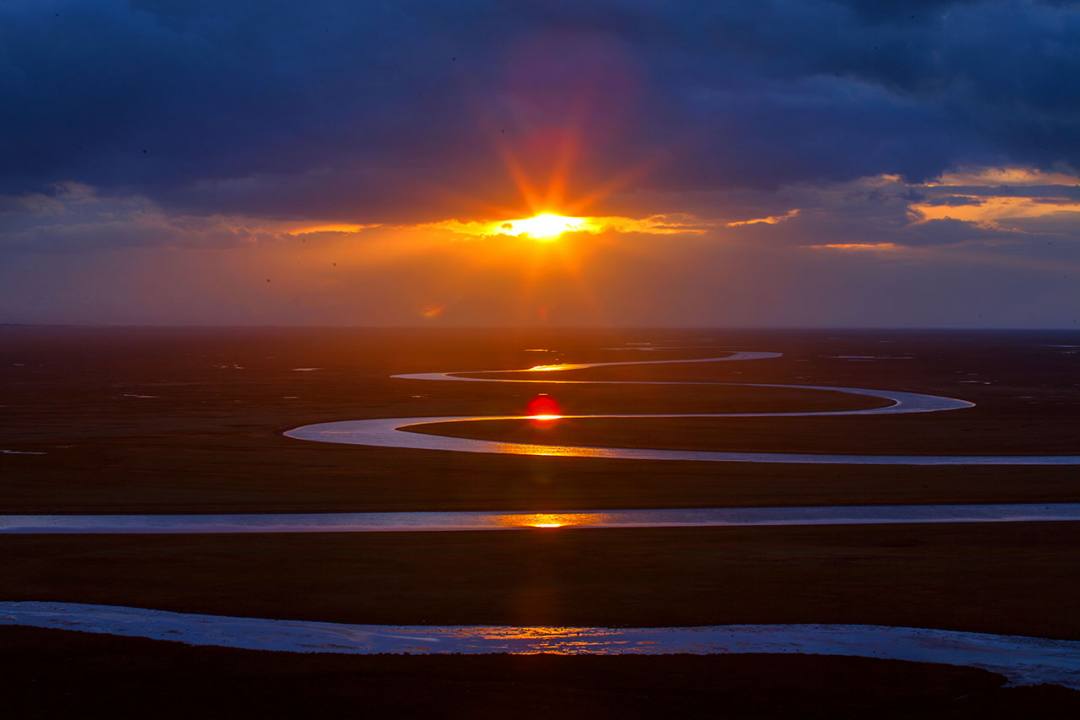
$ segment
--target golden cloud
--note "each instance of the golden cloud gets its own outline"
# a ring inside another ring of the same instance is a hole
[[[780,215],[776,215],[737,221],[727,222],[725,226],[731,228],[760,224],[775,225],[795,217],[799,215],[800,210],[796,208],[788,211]]]

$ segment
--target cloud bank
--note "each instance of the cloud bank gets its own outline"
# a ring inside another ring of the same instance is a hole
[[[637,1],[398,3],[15,0],[0,7],[0,130],[4,171],[0,177],[0,321],[347,323],[616,322],[622,324],[844,324],[1076,325],[1080,299],[1080,96],[1070,78],[1080,76],[1080,7],[1073,2],[995,1],[864,3],[819,0],[672,4]],[[522,185],[547,190],[552,175],[560,181],[547,198],[585,207],[575,214],[608,220],[587,237],[568,237],[563,257],[540,257],[517,240],[468,231],[529,213]],[[422,307],[446,309],[426,318]]]

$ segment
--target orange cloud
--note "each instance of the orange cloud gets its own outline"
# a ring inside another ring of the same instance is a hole
[[[1048,172],[1029,167],[965,168],[948,172],[937,179],[920,186],[930,191],[931,200],[909,204],[909,210],[916,224],[937,220],[953,220],[971,223],[984,228],[997,230],[1008,229],[1008,221],[1080,213],[1080,202],[1069,196],[1076,187],[1080,186],[1080,177],[1062,172]],[[1036,190],[1008,192],[1009,187],[1040,188]]]
[[[788,211],[780,215],[767,216],[762,218],[757,218],[730,222],[726,223],[726,227],[732,228],[760,224],[775,225],[795,217],[799,215],[800,210],[796,208]]]
[[[329,223],[298,227],[288,230],[289,235],[296,236],[320,233],[342,233],[351,234],[358,233],[364,230],[379,227],[379,225],[375,224]]]
[[[1000,222],[1012,219],[1033,218],[1063,213],[1080,213],[1080,202],[1057,198],[1037,198],[1017,196],[998,196],[984,197],[968,195],[951,196],[969,200],[969,204],[955,205],[947,205],[928,203],[913,203],[908,208],[917,216],[917,222],[950,219],[973,223],[990,228],[1000,228]]]
[[[1034,168],[1014,167],[1000,167],[998,168],[982,168],[961,170],[945,173],[939,178],[924,185],[928,187],[940,187],[961,186],[978,187],[1007,185],[1024,186],[1067,185],[1080,185],[1080,177],[1060,172],[1045,172]]]
[[[897,244],[890,242],[880,242],[878,243],[835,243],[811,245],[810,248],[817,250],[828,250],[852,252],[893,252],[902,249]]]
[[[567,232],[596,234],[608,231],[662,235],[685,234],[701,234],[707,231],[708,225],[695,222],[684,216],[654,215],[642,218],[615,216],[581,217],[573,218],[575,224]],[[418,226],[423,229],[431,229],[451,232],[456,234],[476,237],[517,236],[521,234],[519,227],[521,220],[466,220],[450,219]]]

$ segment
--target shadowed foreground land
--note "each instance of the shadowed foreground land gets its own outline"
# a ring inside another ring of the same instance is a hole
[[[529,510],[730,505],[1080,501],[1076,468],[815,467],[510,457],[326,445],[283,438],[280,431],[306,423],[369,417],[521,413],[536,392],[551,392],[568,412],[688,412],[835,409],[874,405],[873,401],[831,393],[732,387],[511,385],[392,380],[391,373],[521,367],[550,362],[705,357],[740,349],[783,351],[780,359],[713,364],[620,367],[557,374],[565,378],[662,379],[864,386],[933,393],[973,400],[977,408],[928,416],[558,423],[542,430],[506,424],[457,426],[451,432],[554,442],[826,452],[1079,453],[1075,429],[1080,421],[1080,354],[1067,345],[1080,344],[1078,333],[1013,333],[626,331],[242,330],[0,329],[1,448],[43,454],[0,455],[0,512],[243,512],[481,509]],[[642,339],[685,349],[648,352],[612,349]],[[884,360],[850,360],[876,354]]]
[[[106,712],[111,717],[278,717],[353,716],[499,718],[706,717],[937,718],[1074,717],[1080,710],[1080,694],[1056,687],[1002,688],[1000,676],[972,669],[847,658],[768,656],[712,657],[615,657],[487,656],[461,657],[351,657],[249,652],[38,630],[0,628],[0,671],[4,679],[4,711],[20,718],[83,716]]]
[[[857,623],[925,627],[1072,639],[1080,639],[1080,569],[1074,555],[1080,540],[1080,522],[1044,524],[734,529],[546,530],[499,533],[368,535],[123,536],[11,536],[0,538],[0,555],[12,559],[0,566],[0,595],[8,600],[51,600],[123,605],[212,614],[383,624],[464,624],[653,626],[746,623]]]
[[[661,386],[497,385],[390,380],[393,373],[525,367],[542,363],[712,356],[730,349],[785,352],[777,361],[597,370],[593,377],[863,386],[932,393],[973,400],[977,409],[924,417],[619,425],[471,428],[581,444],[599,439],[632,445],[856,452],[1074,452],[1080,412],[1080,333],[1016,333],[620,331],[117,330],[0,328],[0,448],[31,454],[0,454],[0,513],[251,512],[476,509],[524,510],[745,505],[1080,501],[1076,468],[815,467],[526,458],[334,446],[289,440],[280,431],[306,423],[369,417],[520,413],[536,392],[552,392],[568,413],[757,411],[864,406],[865,400],[825,393]],[[813,622],[901,625],[1079,639],[1080,523],[993,525],[576,531],[374,535],[0,537],[0,598],[75,601],[219,614],[368,623],[646,625]],[[1077,694],[1057,688],[1000,689],[997,677],[968,669],[818,657],[590,658],[346,658],[263,654],[11,628],[0,630],[0,697],[12,717],[83,715],[105,708],[112,717],[355,714],[489,717],[724,716],[733,717],[1077,717]],[[645,352],[622,345],[641,340],[684,349]]]

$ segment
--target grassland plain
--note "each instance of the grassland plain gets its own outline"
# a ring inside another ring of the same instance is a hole
[[[1075,333],[724,333],[716,331],[628,331],[617,335],[584,332],[530,335],[473,331],[209,330],[52,330],[9,328],[0,332],[0,380],[5,390],[0,426],[4,449],[38,454],[0,454],[3,489],[0,512],[166,512],[469,509],[541,509],[842,503],[1074,501],[1080,498],[1076,468],[991,468],[823,467],[480,456],[304,443],[282,437],[281,431],[300,424],[338,419],[460,414],[517,414],[537,392],[551,392],[568,412],[751,411],[864,407],[875,401],[831,393],[740,387],[508,385],[391,380],[393,372],[514,367],[564,360],[706,356],[728,349],[771,349],[786,353],[783,358],[758,362],[611,368],[568,373],[564,377],[653,378],[852,385],[930,392],[973,400],[977,408],[925,416],[694,420],[575,421],[544,424],[495,422],[431,428],[427,431],[558,443],[817,452],[1036,453],[1073,452],[1080,418],[1080,362]],[[679,350],[642,351],[623,344],[634,337]]]
[[[813,467],[500,457],[322,445],[283,438],[280,431],[304,423],[368,417],[520,413],[536,392],[550,392],[568,412],[751,411],[866,407],[875,401],[819,392],[728,387],[501,385],[391,381],[391,373],[525,367],[553,362],[710,356],[726,350],[776,350],[784,358],[750,363],[602,369],[559,376],[851,385],[928,392],[973,400],[977,408],[930,416],[669,422],[478,423],[435,431],[543,442],[824,452],[1075,453],[1080,412],[1080,333],[761,332],[667,331],[172,330],[3,328],[0,332],[0,448],[20,453],[0,455],[0,513],[251,512],[471,509],[533,510],[744,505],[1078,501],[1080,482],[1076,468]],[[0,593],[4,598],[112,603],[197,612],[376,623],[475,623],[661,625],[749,622],[861,622],[1080,639],[1080,569],[1075,561],[1080,523],[1045,524],[665,530],[294,536],[0,537]],[[7,628],[0,633],[0,666],[14,706],[32,712],[172,700],[167,711],[260,707],[284,717],[298,707],[342,708],[361,701],[374,711],[421,714],[443,704],[469,716],[646,714],[668,708],[706,715],[722,704],[734,717],[771,715],[969,717],[1075,715],[1076,694],[1051,688],[1003,689],[994,675],[952,668],[821,658],[556,658],[317,658],[222,651]]]

